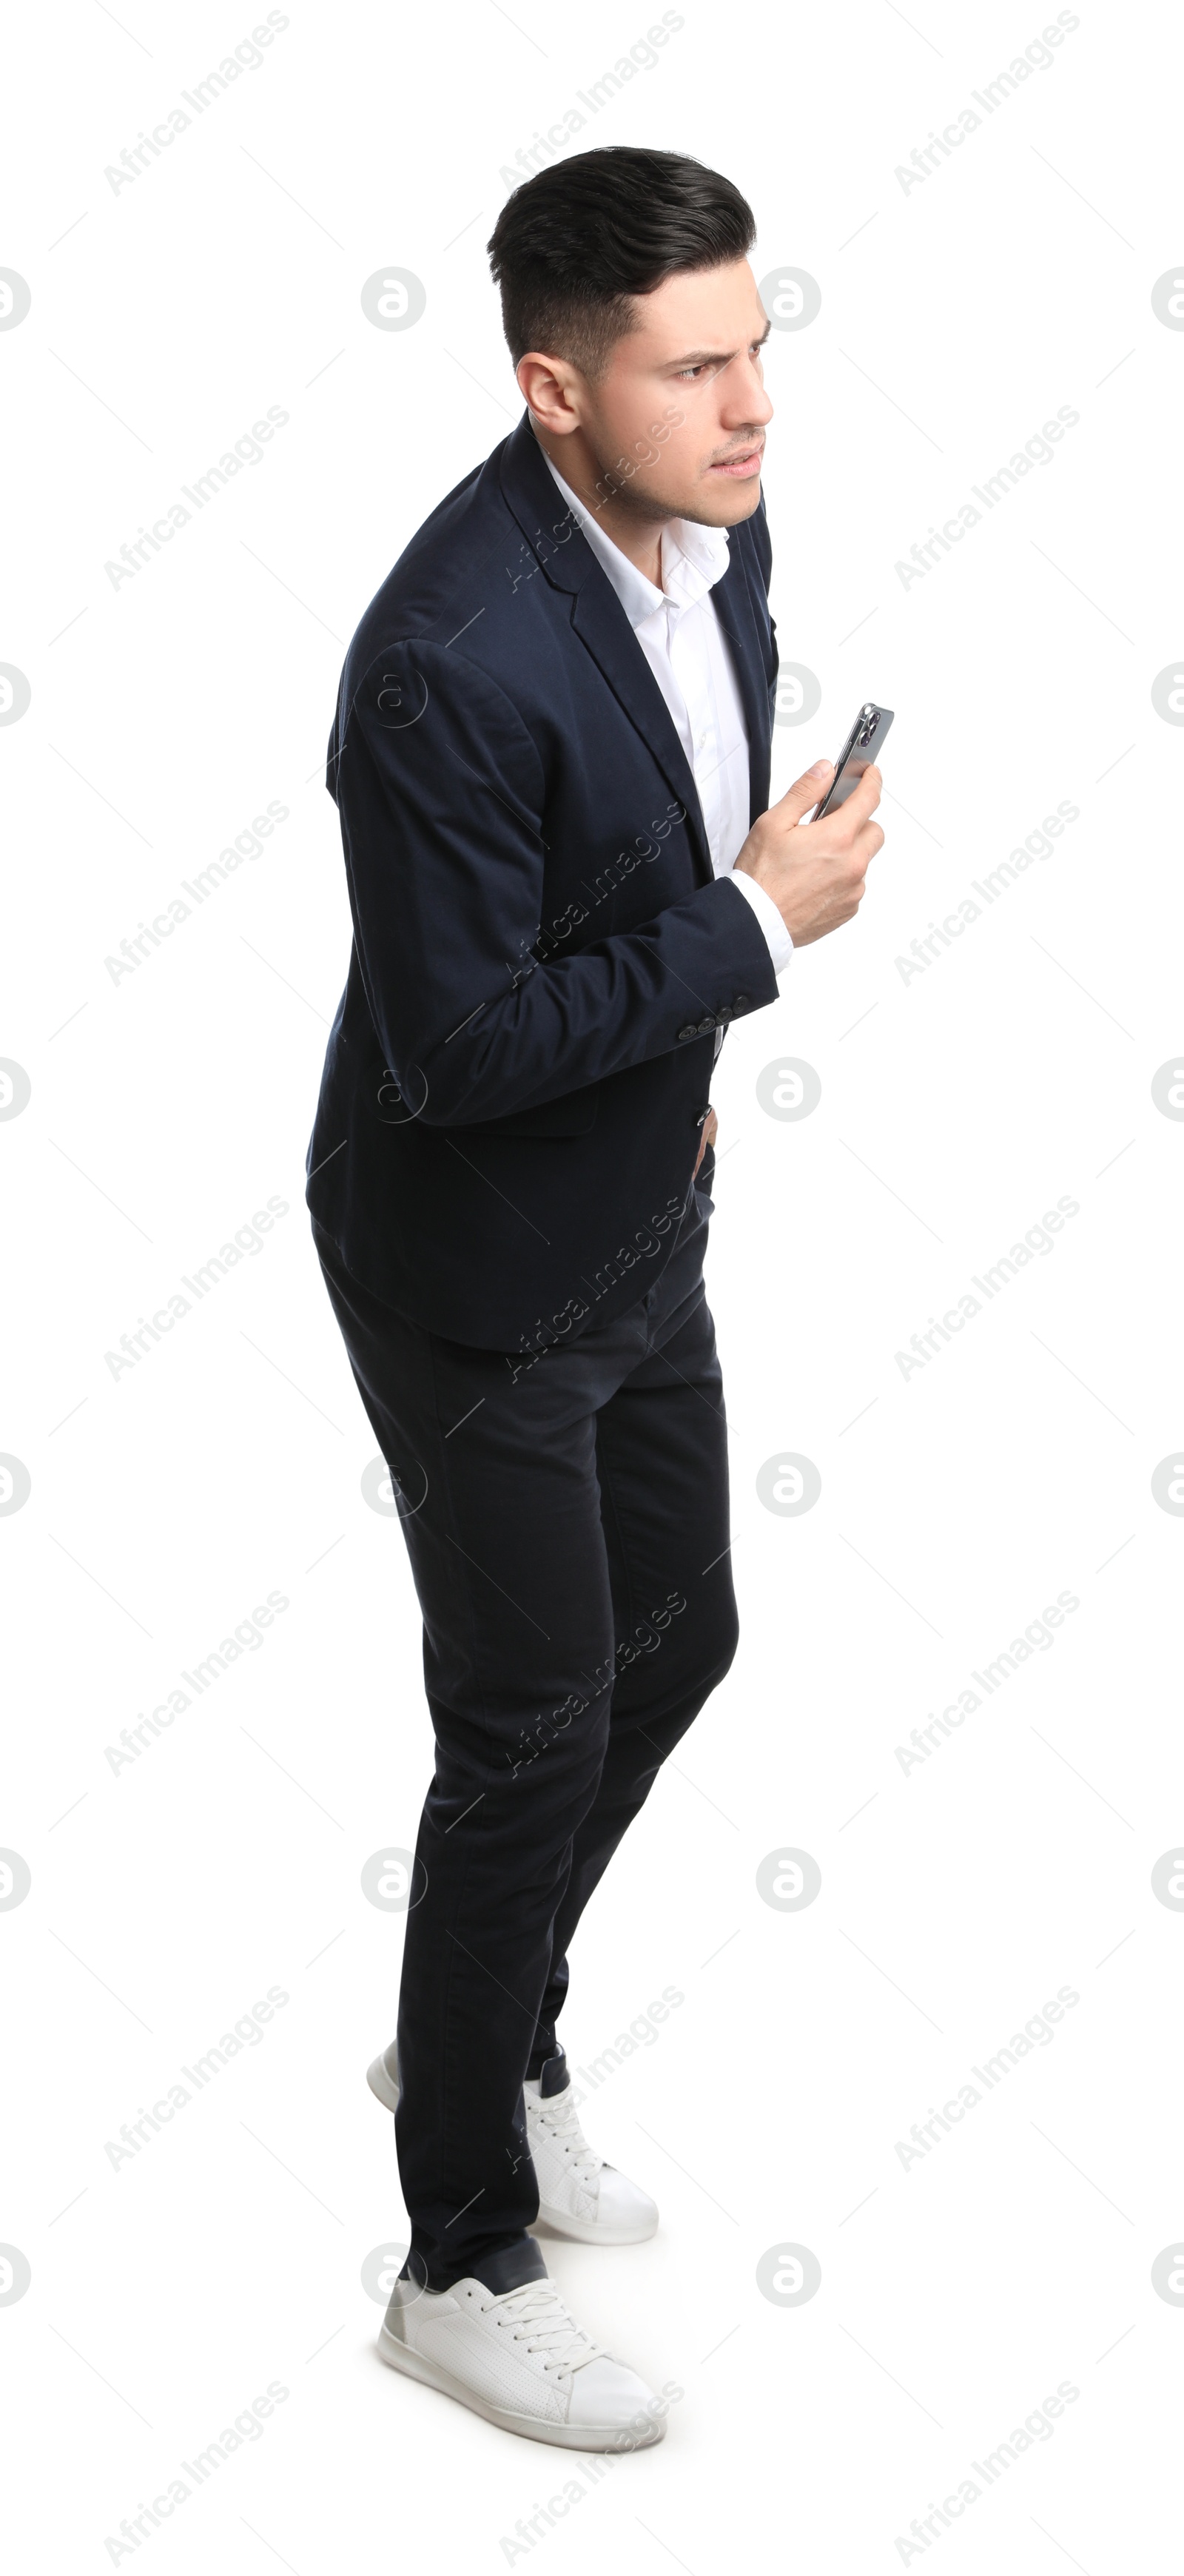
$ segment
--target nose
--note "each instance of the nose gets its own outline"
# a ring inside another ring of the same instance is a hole
[[[761,428],[772,418],[774,408],[762,380],[757,363],[746,353],[724,371],[721,422],[732,430]]]

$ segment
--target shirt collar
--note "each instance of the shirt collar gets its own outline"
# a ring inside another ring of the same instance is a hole
[[[661,543],[662,589],[653,584],[610,539],[595,516],[588,512],[540,445],[552,477],[593,552],[605,573],[635,630],[662,609],[677,617],[708,594],[729,567],[729,542],[726,530],[674,518],[664,526]]]

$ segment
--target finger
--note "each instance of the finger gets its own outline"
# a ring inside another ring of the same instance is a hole
[[[863,871],[883,846],[885,836],[882,827],[874,822],[866,822],[857,834],[851,853],[852,864]]]
[[[881,773],[875,764],[868,764],[857,785],[838,810],[844,819],[858,827],[874,812],[880,800],[882,789]]]
[[[816,827],[819,831],[833,836],[831,847],[838,850],[851,847],[868,824],[869,817],[879,802],[880,786],[879,773],[869,769],[839,806],[820,819]]]
[[[812,808],[825,793],[833,775],[833,762],[820,758],[786,792],[773,810],[787,823],[796,824],[806,812]]]

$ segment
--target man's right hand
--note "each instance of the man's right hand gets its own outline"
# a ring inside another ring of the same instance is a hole
[[[855,791],[832,813],[810,825],[800,818],[824,795],[833,776],[833,763],[818,761],[753,825],[734,865],[762,886],[776,904],[796,948],[812,943],[854,917],[863,896],[866,869],[884,842],[884,831],[871,818],[879,802],[882,782],[878,767],[869,765]]]

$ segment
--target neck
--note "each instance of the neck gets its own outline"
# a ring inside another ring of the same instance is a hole
[[[661,588],[661,538],[669,519],[642,518],[620,495],[606,498],[603,487],[604,478],[581,430],[577,429],[562,438],[552,438],[530,414],[532,430],[538,444],[590,516],[619,550],[656,587]]]

